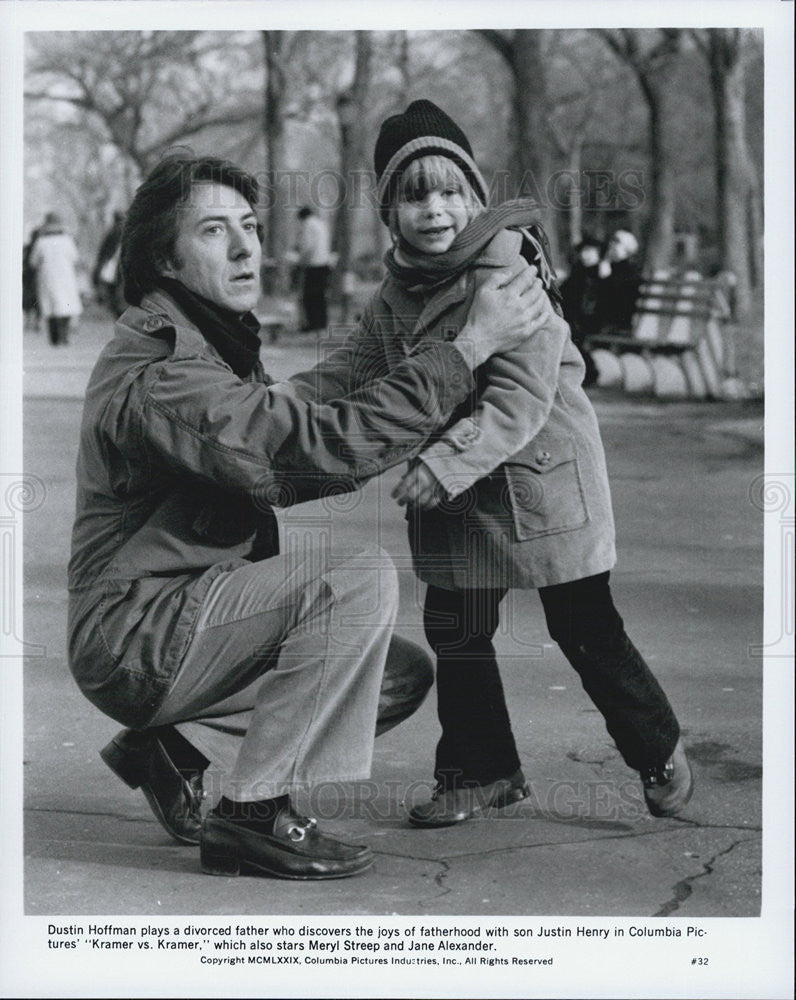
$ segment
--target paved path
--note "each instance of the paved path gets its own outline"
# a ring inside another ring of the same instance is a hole
[[[377,854],[375,869],[361,877],[323,885],[201,876],[196,851],[172,845],[153,821],[141,795],[129,791],[104,767],[96,752],[118,727],[83,700],[69,677],[65,655],[65,571],[73,506],[73,472],[82,394],[90,366],[109,328],[89,319],[68,348],[53,349],[34,333],[25,334],[25,468],[45,483],[46,501],[25,520],[25,606],[27,639],[44,647],[25,667],[26,910],[32,914],[493,914],[671,916],[753,916],[759,913],[761,877],[761,661],[749,652],[762,638],[762,515],[749,500],[750,486],[762,471],[762,408],[752,404],[669,404],[595,395],[608,455],[617,514],[619,563],[614,575],[615,598],[630,632],[657,672],[680,716],[698,782],[694,799],[680,820],[652,820],[644,811],[636,778],[624,766],[564,658],[549,642],[535,593],[512,594],[497,641],[515,730],[533,795],[510,812],[442,832],[408,829],[402,805],[428,789],[437,726],[433,702],[377,743],[372,782],[324,789],[310,804],[331,831],[345,832],[370,842]],[[406,635],[419,635],[419,590],[410,573],[402,519],[388,498],[395,471],[353,497],[299,507],[281,516],[286,536],[327,536],[333,548],[376,541],[392,552],[401,570],[402,604],[399,627]],[[305,341],[267,348],[265,366],[280,376],[311,363],[315,347]]]

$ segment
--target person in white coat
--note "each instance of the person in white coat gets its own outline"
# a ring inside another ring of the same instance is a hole
[[[73,238],[65,232],[61,218],[56,212],[49,212],[33,249],[30,262],[36,273],[37,292],[41,316],[47,319],[50,342],[54,345],[67,344],[71,319],[81,314],[82,308],[76,273],[77,251]]]

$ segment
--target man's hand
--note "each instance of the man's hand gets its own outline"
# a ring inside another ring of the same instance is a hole
[[[493,354],[506,352],[517,346],[542,327],[559,319],[533,266],[526,266],[512,277],[509,268],[499,269],[485,281],[477,291],[466,322],[460,333],[453,342],[463,355],[472,370],[482,364]]]
[[[405,474],[393,490],[391,495],[401,507],[410,504],[423,509],[430,509],[437,505],[444,497],[444,490],[436,477],[424,463],[420,461],[411,467]]]

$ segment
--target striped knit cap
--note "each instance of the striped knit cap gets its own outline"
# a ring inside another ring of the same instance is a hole
[[[374,165],[378,183],[377,191],[382,219],[388,225],[389,207],[397,181],[402,171],[412,160],[428,155],[441,154],[455,161],[462,170],[479,199],[486,205],[488,201],[488,188],[474,160],[470,143],[461,129],[446,113],[429,100],[418,100],[411,103],[404,113],[389,117],[382,124],[374,151]]]

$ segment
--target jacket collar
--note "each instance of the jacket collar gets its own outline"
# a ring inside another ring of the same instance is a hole
[[[469,270],[450,283],[443,286],[422,306],[419,316],[415,319],[421,296],[407,291],[396,279],[389,275],[384,280],[381,291],[381,296],[404,331],[410,332],[410,337],[414,341],[429,330],[445,311],[466,300],[468,286],[467,277]],[[522,242],[522,235],[519,231],[503,229],[492,238],[473,262],[473,267],[496,268],[507,266],[518,256]]]
[[[218,354],[195,325],[171,296],[164,289],[153,289],[142,297],[140,309],[149,314],[149,321],[155,329],[159,329],[154,320],[161,319],[163,327],[169,326],[175,330],[175,345],[173,357],[191,357],[208,350],[214,354]],[[143,323],[146,328],[147,319]]]

